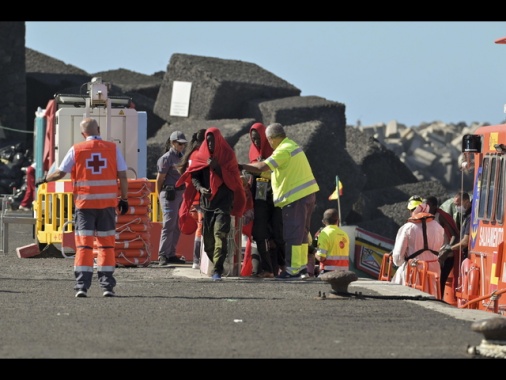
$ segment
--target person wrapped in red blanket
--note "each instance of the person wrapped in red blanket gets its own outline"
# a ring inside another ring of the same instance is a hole
[[[285,266],[284,253],[285,245],[283,237],[283,224],[281,208],[274,206],[271,182],[271,171],[266,171],[259,174],[252,174],[251,191],[253,195],[254,203],[254,219],[252,229],[252,235],[257,247],[256,251],[252,253],[252,276],[262,278],[272,278],[278,274],[280,269]],[[251,141],[249,153],[249,159],[251,163],[263,161],[273,153],[273,149],[269,143],[265,133],[266,127],[261,123],[254,123],[250,129],[250,137]]]
[[[200,147],[191,164],[177,182],[175,186],[187,185],[183,195],[183,201],[179,210],[179,227],[183,230],[185,225],[190,219],[194,220],[190,213],[192,203],[197,191],[200,192],[200,205],[204,214],[203,221],[203,238],[204,248],[209,259],[214,265],[214,272],[212,276],[214,281],[220,281],[224,268],[224,264],[228,251],[227,238],[231,228],[231,216],[238,218],[243,216],[246,204],[246,196],[240,174],[239,167],[235,153],[217,127],[211,127],[206,130],[205,141]]]

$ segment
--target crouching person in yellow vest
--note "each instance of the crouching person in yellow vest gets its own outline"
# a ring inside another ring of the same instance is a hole
[[[36,182],[36,187],[46,182],[56,181],[62,178],[70,171],[73,184],[73,191],[75,207],[75,234],[76,252],[74,262],[74,270],[76,281],[74,288],[76,297],[87,297],[87,292],[92,283],[94,259],[93,249],[96,238],[98,251],[97,260],[97,271],[99,283],[105,298],[115,296],[114,289],[116,281],[113,275],[116,263],[115,256],[116,206],[121,214],[125,214],[128,210],[128,182],[126,172],[128,168],[124,158],[115,143],[102,140],[100,133],[100,128],[96,120],[91,118],[84,118],[80,124],[81,133],[85,141],[74,144],[69,150],[63,159],[58,169]],[[120,185],[120,193],[121,197],[118,203],[118,178]]]
[[[240,170],[245,170],[254,174],[272,170],[271,181],[274,206],[282,208],[283,232],[283,237],[285,241],[285,258],[286,268],[275,278],[282,279],[303,278],[307,276],[308,249],[308,240],[311,218],[316,202],[316,193],[319,189],[307,157],[301,147],[295,142],[287,137],[283,126],[277,122],[267,127],[265,133],[268,141],[273,149],[273,153],[263,161],[239,165]]]
[[[348,234],[343,230],[338,227],[339,223],[339,214],[338,209],[328,209],[324,212],[322,222],[325,227],[320,230],[315,238],[317,242],[315,256],[319,263],[320,268],[319,273],[323,273],[338,270],[349,271],[349,260],[350,242]]]

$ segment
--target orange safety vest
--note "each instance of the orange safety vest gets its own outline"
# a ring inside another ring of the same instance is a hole
[[[75,158],[75,164],[72,170],[71,177],[73,181],[75,207],[81,209],[101,209],[109,207],[116,207],[118,203],[118,187],[117,172],[116,143],[106,141],[99,139],[93,139],[74,144]]]

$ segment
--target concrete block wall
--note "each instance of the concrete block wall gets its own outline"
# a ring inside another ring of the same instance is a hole
[[[0,97],[0,131],[0,139],[14,140],[19,139],[25,140],[28,132],[26,118],[26,86],[25,63],[25,22],[8,22],[4,21],[0,23],[0,82],[1,86]],[[34,139],[32,134],[29,139]]]

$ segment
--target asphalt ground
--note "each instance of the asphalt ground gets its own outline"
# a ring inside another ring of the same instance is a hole
[[[215,282],[189,264],[161,267],[155,262],[146,267],[117,268],[115,275],[117,282],[115,298],[103,298],[95,277],[87,298],[74,298],[73,259],[63,257],[56,246],[50,246],[39,255],[31,258],[18,258],[15,248],[34,243],[33,226],[11,224],[9,230],[9,250],[0,254],[0,358],[76,359],[110,358],[162,359],[199,358],[309,359],[322,358],[345,359],[451,358],[466,359],[484,358],[468,353],[468,348],[479,346],[484,337],[470,328],[473,322],[498,317],[488,312],[455,308],[417,290],[404,286],[362,278],[349,284],[349,297],[335,297],[330,294],[331,286],[320,279],[298,280],[254,279],[247,277],[224,277],[221,282]]]

